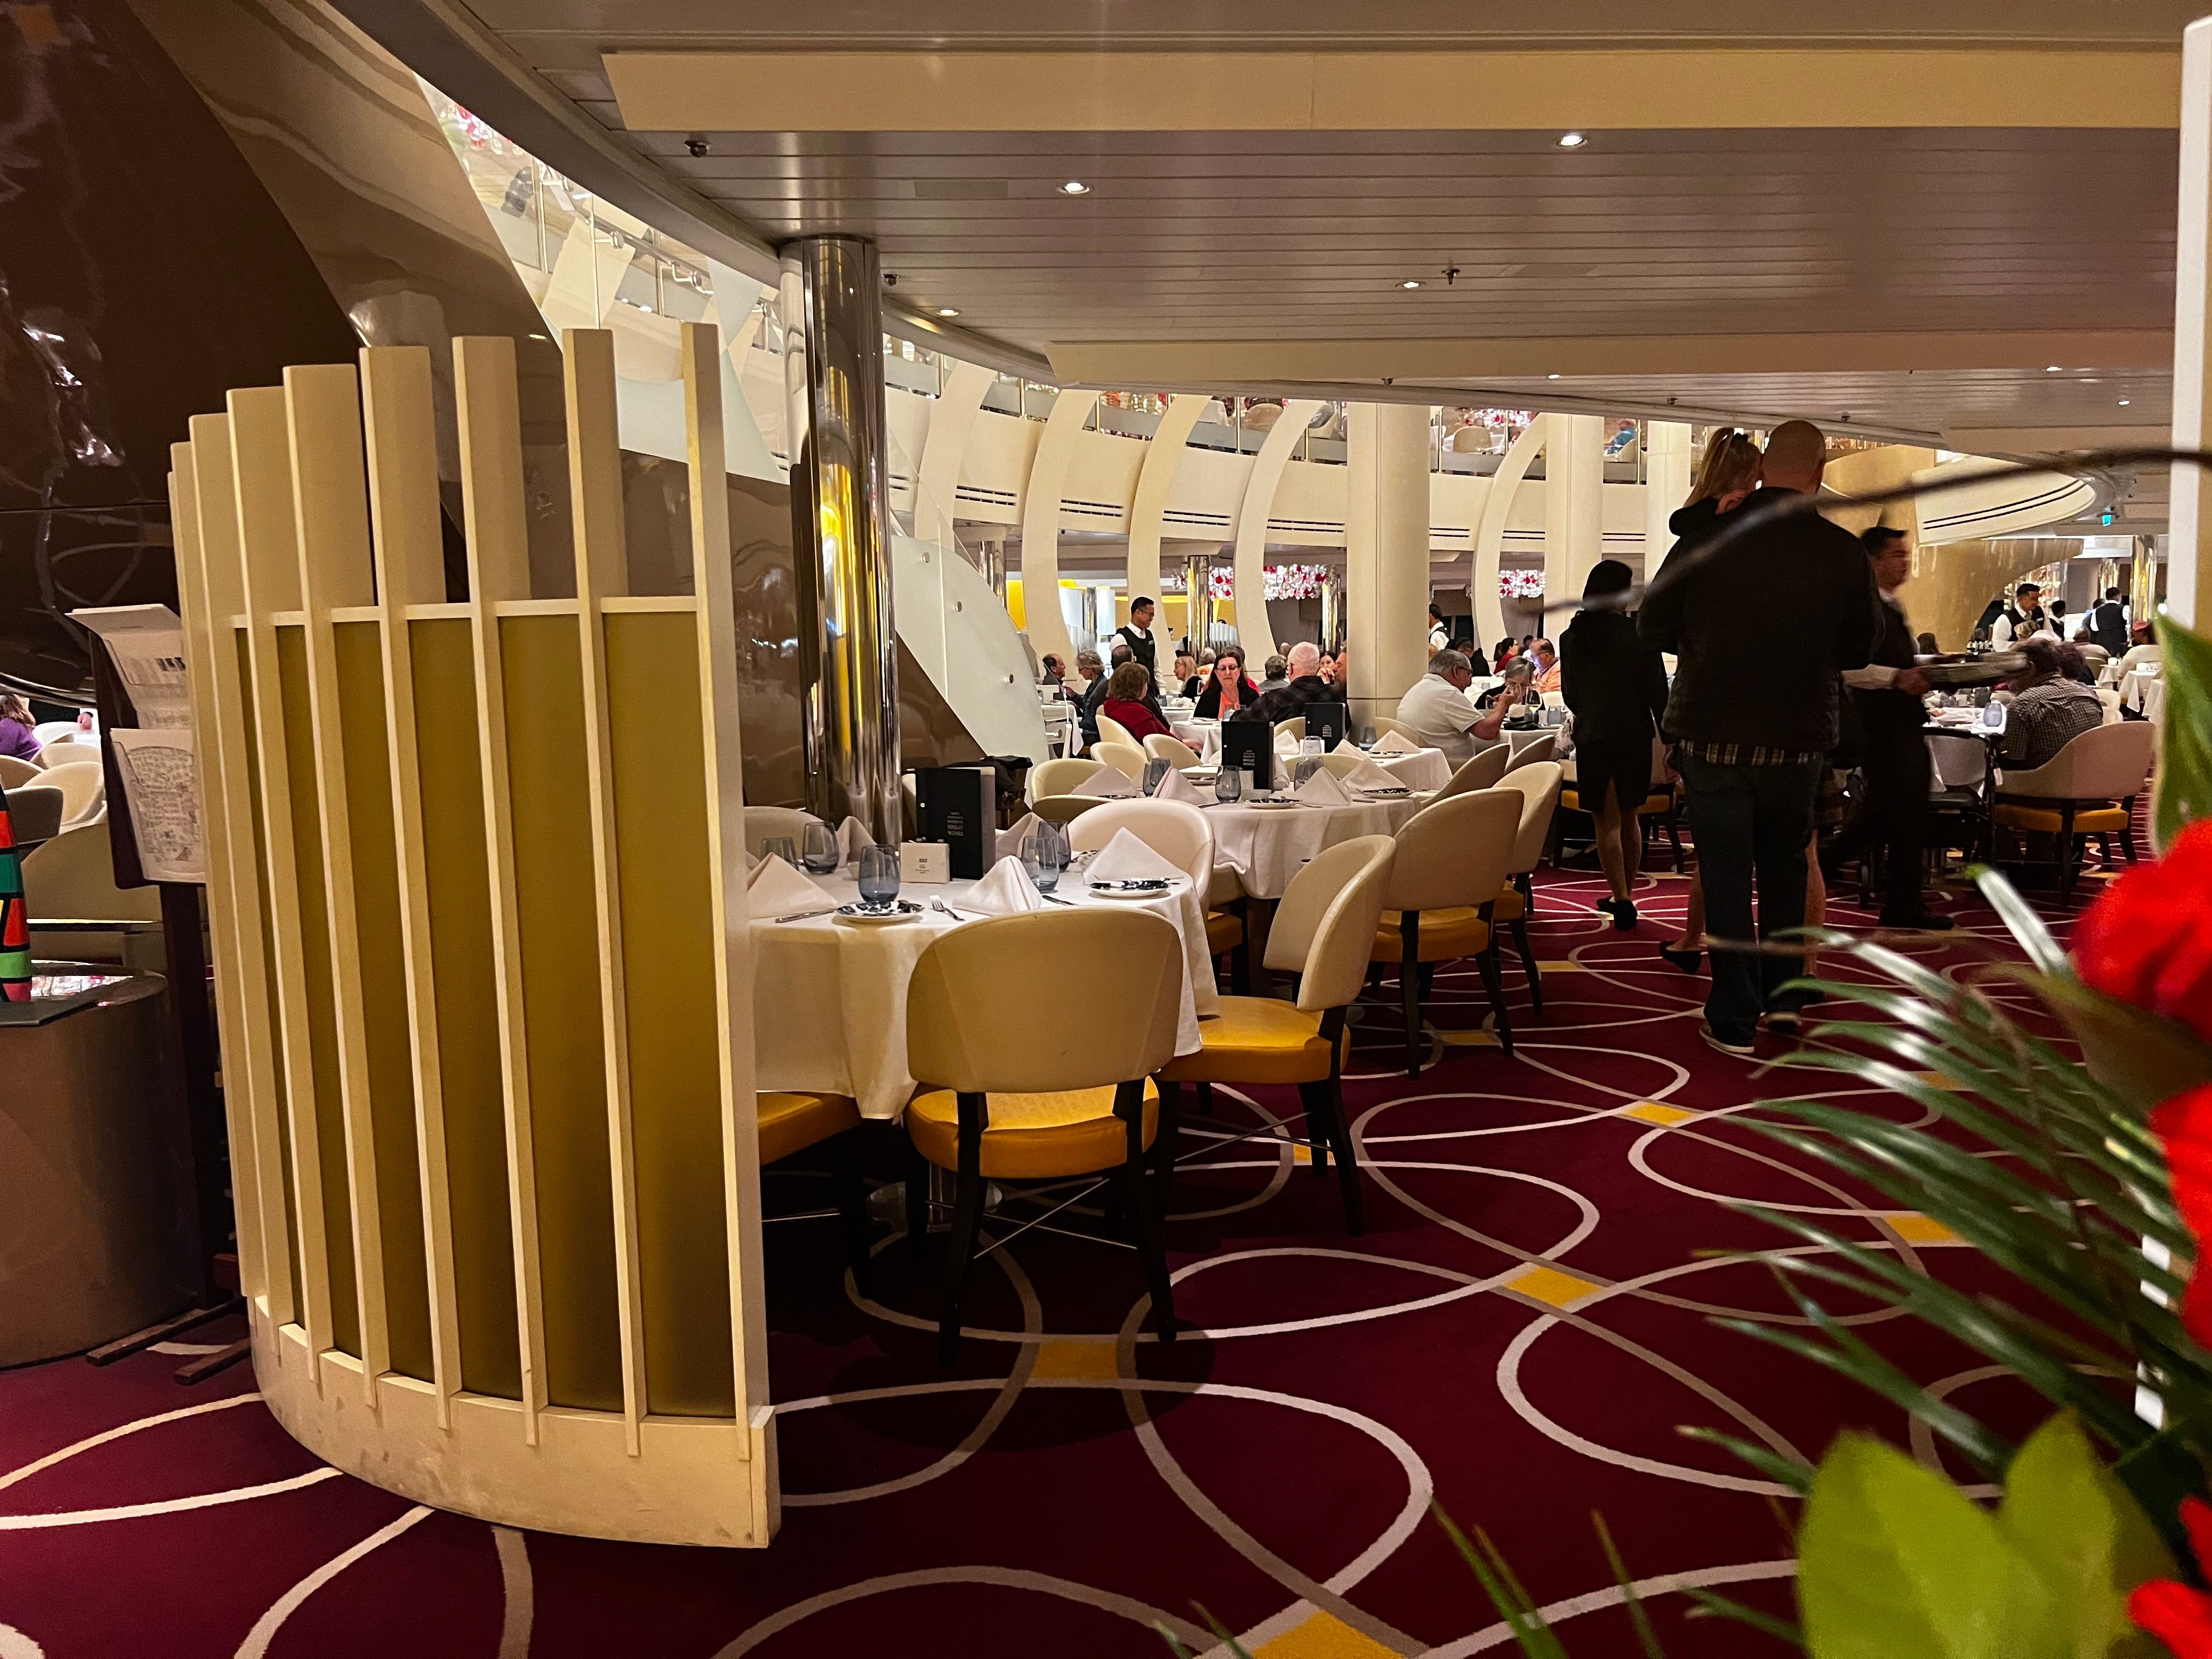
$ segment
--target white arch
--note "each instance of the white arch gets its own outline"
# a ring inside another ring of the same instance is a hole
[[[1270,512],[1285,468],[1297,441],[1323,404],[1320,399],[1290,401],[1258,450],[1238,514],[1235,553],[1233,595],[1237,604],[1238,635],[1248,651],[1263,653],[1273,646],[1265,606],[1264,563]]]
[[[1065,483],[1078,441],[1102,395],[1098,391],[1063,391],[1059,393],[1037,444],[1023,501],[1021,571],[1028,636],[1039,654],[1056,653],[1072,663],[1074,649],[1061,612],[1057,540]]]
[[[1499,590],[1502,543],[1512,501],[1532,462],[1544,449],[1551,416],[1540,411],[1514,441],[1489,483],[1474,540],[1470,599],[1476,623],[1478,645],[1485,647],[1506,634]]]
[[[914,519],[916,538],[950,549],[953,544],[957,489],[963,462],[985,397],[996,378],[994,371],[978,365],[957,362],[932,410],[916,478]]]
[[[1669,520],[1686,495],[1691,485],[1690,426],[1682,422],[1654,421],[1647,424],[1644,556],[1642,576],[1647,583],[1657,574],[1673,543]]]
[[[1547,610],[1578,601],[1588,572],[1604,556],[1602,526],[1604,422],[1599,416],[1553,413],[1548,417],[1546,445],[1545,549],[1545,598]],[[1554,625],[1548,617],[1539,631],[1550,634]]]
[[[1204,393],[1183,393],[1172,396],[1146,453],[1129,510],[1127,547],[1128,587],[1131,598],[1158,595],[1161,581],[1161,548],[1164,515],[1191,432],[1210,400]]]

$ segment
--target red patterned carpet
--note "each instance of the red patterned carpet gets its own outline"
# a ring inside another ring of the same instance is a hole
[[[1170,1347],[1138,1336],[1142,1285],[1128,1252],[1031,1232],[978,1266],[961,1368],[933,1365],[933,1285],[887,1249],[878,1304],[847,1294],[827,1222],[770,1229],[772,1361],[787,1507],[779,1541],[761,1553],[673,1549],[522,1534],[419,1508],[323,1468],[275,1426],[242,1366],[197,1391],[172,1385],[175,1358],[154,1352],[100,1371],[74,1360],[0,1375],[0,1659],[214,1659],[403,1653],[429,1659],[635,1654],[689,1659],[894,1652],[920,1659],[1160,1654],[1156,1621],[1206,1649],[1199,1601],[1264,1659],[1513,1651],[1513,1642],[1427,1512],[1431,1501],[1494,1534],[1577,1659],[1638,1652],[1590,1520],[1604,1515],[1674,1655],[1781,1653],[1738,1626],[1685,1620],[1684,1581],[1786,1610],[1790,1549],[1768,1486],[1729,1456],[1677,1433],[1699,1423],[1814,1457],[1840,1425],[1865,1424],[1904,1442],[1900,1415],[1805,1363],[1711,1324],[1713,1315],[1788,1306],[1757,1252],[1789,1241],[1729,1205],[1747,1199],[1812,1209],[1875,1238],[1869,1201],[1796,1164],[1741,1121],[1763,1095],[1808,1093],[1881,1103],[1847,1078],[1758,1070],[1706,1048],[1696,1034],[1702,988],[1653,954],[1683,902],[1680,878],[1656,877],[1639,932],[1620,935],[1587,908],[1596,878],[1544,871],[1534,931],[1547,994],[1540,1021],[1510,971],[1517,1057],[1492,1047],[1471,969],[1438,981],[1434,1069],[1405,1079],[1386,1008],[1365,1029],[1350,1097],[1366,1169],[1367,1233],[1344,1235],[1335,1187],[1262,1141],[1231,1147],[1182,1172],[1170,1242],[1186,1335]],[[2031,1421],[2035,1402],[1919,1327],[1879,1322],[1860,1331],[1923,1378],[1953,1378],[1983,1412]],[[2009,948],[1989,910],[1955,890],[1940,898],[1965,931],[1911,950],[1949,968]],[[1907,1217],[1897,1234],[1934,1272],[1970,1275],[1974,1261]],[[817,1194],[770,1180],[770,1207],[806,1207]],[[1256,1090],[1250,1103],[1286,1112],[1291,1091]]]

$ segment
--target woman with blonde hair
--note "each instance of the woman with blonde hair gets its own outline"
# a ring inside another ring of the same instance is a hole
[[[1748,432],[1731,428],[1719,428],[1710,434],[1698,471],[1685,504],[1670,518],[1669,527],[1680,544],[1702,539],[1711,534],[1717,520],[1735,510],[1758,486],[1762,454]]]

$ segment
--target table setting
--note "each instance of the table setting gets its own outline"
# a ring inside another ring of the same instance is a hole
[[[748,879],[747,903],[755,954],[754,1013],[757,1085],[763,1090],[838,1093],[852,1097],[867,1118],[896,1119],[915,1085],[906,1066],[905,999],[914,965],[931,941],[944,931],[991,917],[1062,907],[1133,905],[1153,910],[1174,925],[1183,942],[1186,971],[1176,1053],[1189,1054],[1200,1047],[1198,1020],[1219,1006],[1205,927],[1204,897],[1183,872],[1125,829],[1096,853],[1069,854],[1061,828],[1030,817],[999,836],[998,855],[982,878],[923,883],[902,881],[898,850],[872,846],[828,872],[800,869],[781,857],[763,856]],[[1065,991],[1079,995],[1085,977],[1104,964],[1070,962]]]

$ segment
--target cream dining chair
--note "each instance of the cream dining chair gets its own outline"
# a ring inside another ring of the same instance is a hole
[[[1077,795],[1051,795],[1040,798],[1031,804],[1030,811],[1044,821],[1064,825],[1071,823],[1079,817],[1105,804],[1103,798]]]
[[[1246,938],[1243,887],[1233,868],[1216,864],[1211,826],[1201,810],[1182,802],[1140,798],[1105,802],[1070,826],[1071,851],[1101,849],[1123,827],[1190,876],[1204,911],[1209,958],[1233,956],[1232,982],[1241,990],[1249,988],[1249,966],[1242,951]],[[1236,903],[1236,914],[1219,907]]]
[[[929,1212],[926,1162],[956,1176],[951,1240],[939,1323],[939,1363],[949,1366],[957,1356],[965,1287],[981,1223],[986,1183],[1103,1175],[1117,1180],[1150,1293],[1154,1327],[1163,1342],[1175,1339],[1175,1316],[1162,1236],[1162,1206],[1176,1152],[1174,1111],[1149,1079],[1174,1059],[1183,992],[1182,949],[1175,927],[1152,911],[1084,906],[986,919],[939,935],[915,962],[908,994],[907,1062],[920,1087],[905,1115],[914,1154],[906,1184],[909,1248],[920,1255]],[[1079,1004],[1036,994],[1064,975],[1070,962],[1090,964]],[[1158,1179],[1145,1180],[1148,1152]]]
[[[1212,1085],[1294,1085],[1299,1091],[1307,1135],[1291,1139],[1310,1148],[1316,1175],[1324,1173],[1330,1152],[1335,1155],[1347,1233],[1362,1232],[1364,1215],[1354,1146],[1340,1089],[1346,1012],[1361,988],[1396,848],[1390,836],[1364,836],[1339,843],[1318,854],[1293,877],[1275,908],[1263,959],[1267,969],[1298,975],[1296,1001],[1237,995],[1221,998],[1218,1015],[1200,1022],[1201,1049],[1175,1059],[1158,1072],[1166,1116],[1178,1118],[1180,1084],[1198,1085],[1200,1112],[1210,1114]],[[1214,1122],[1212,1127],[1245,1134],[1249,1127]]]
[[[1559,742],[1557,732],[1547,732],[1520,748],[1511,757],[1505,768],[1506,774],[1525,767],[1554,761]]]
[[[1104,740],[1092,746],[1091,758],[1112,766],[1133,782],[1142,783],[1146,757],[1144,750],[1133,742]]]
[[[1199,756],[1188,744],[1170,735],[1154,733],[1144,738],[1142,747],[1146,757],[1164,759],[1179,770],[1193,769],[1200,764]]]
[[[1528,932],[1527,918],[1534,908],[1532,875],[1549,842],[1552,823],[1563,787],[1564,766],[1557,761],[1540,761],[1510,769],[1500,781],[1499,787],[1518,791],[1524,799],[1506,885],[1498,895],[1492,918],[1511,927],[1523,963],[1534,1013],[1542,1016],[1540,978]]]
[[[2088,835],[2121,835],[2127,858],[2133,860],[2132,810],[2134,798],[2143,791],[2156,754],[2159,726],[2145,720],[2097,726],[2071,738],[2051,760],[2035,769],[2005,768],[1997,774],[1990,818],[1993,825],[2021,835],[2040,834],[2053,836],[2062,894],[2070,894],[2079,878],[2081,842]]]
[[[1512,757],[1510,745],[1501,741],[1475,754],[1456,769],[1449,781],[1438,791],[1430,804],[1460,794],[1493,787],[1504,773]]]
[[[1377,737],[1395,733],[1411,740],[1419,741],[1419,734],[1413,727],[1394,717],[1382,715],[1374,715],[1366,722],[1374,727]]]
[[[1381,922],[1371,936],[1370,958],[1375,965],[1397,964],[1404,1019],[1407,1076],[1419,1077],[1422,1054],[1422,1000],[1436,963],[1470,957],[1477,958],[1504,1052],[1512,1055],[1512,1035],[1498,964],[1492,906],[1505,884],[1522,814],[1522,798],[1516,791],[1493,787],[1433,802],[1401,825]]]
[[[1075,757],[1048,758],[1035,767],[1029,775],[1030,793],[1032,801],[1072,793],[1075,787],[1092,775],[1100,763],[1094,759]]]
[[[808,826],[823,823],[821,819],[802,809],[775,806],[748,806],[744,809],[744,836],[747,853],[760,857],[766,841],[782,836],[791,839],[795,848],[803,851],[803,833]]]
[[[12,756],[0,756],[0,787],[13,789],[29,786],[43,780],[43,769],[31,762],[20,759]]]
[[[64,829],[75,829],[100,821],[105,815],[104,769],[98,761],[72,761],[46,769],[39,775],[41,781],[61,791],[64,797]]]
[[[1123,724],[1100,711],[1095,717],[1095,723],[1099,734],[1099,743],[1113,743],[1125,744],[1133,748],[1139,747],[1137,738]],[[1093,744],[1094,753],[1099,744]]]

